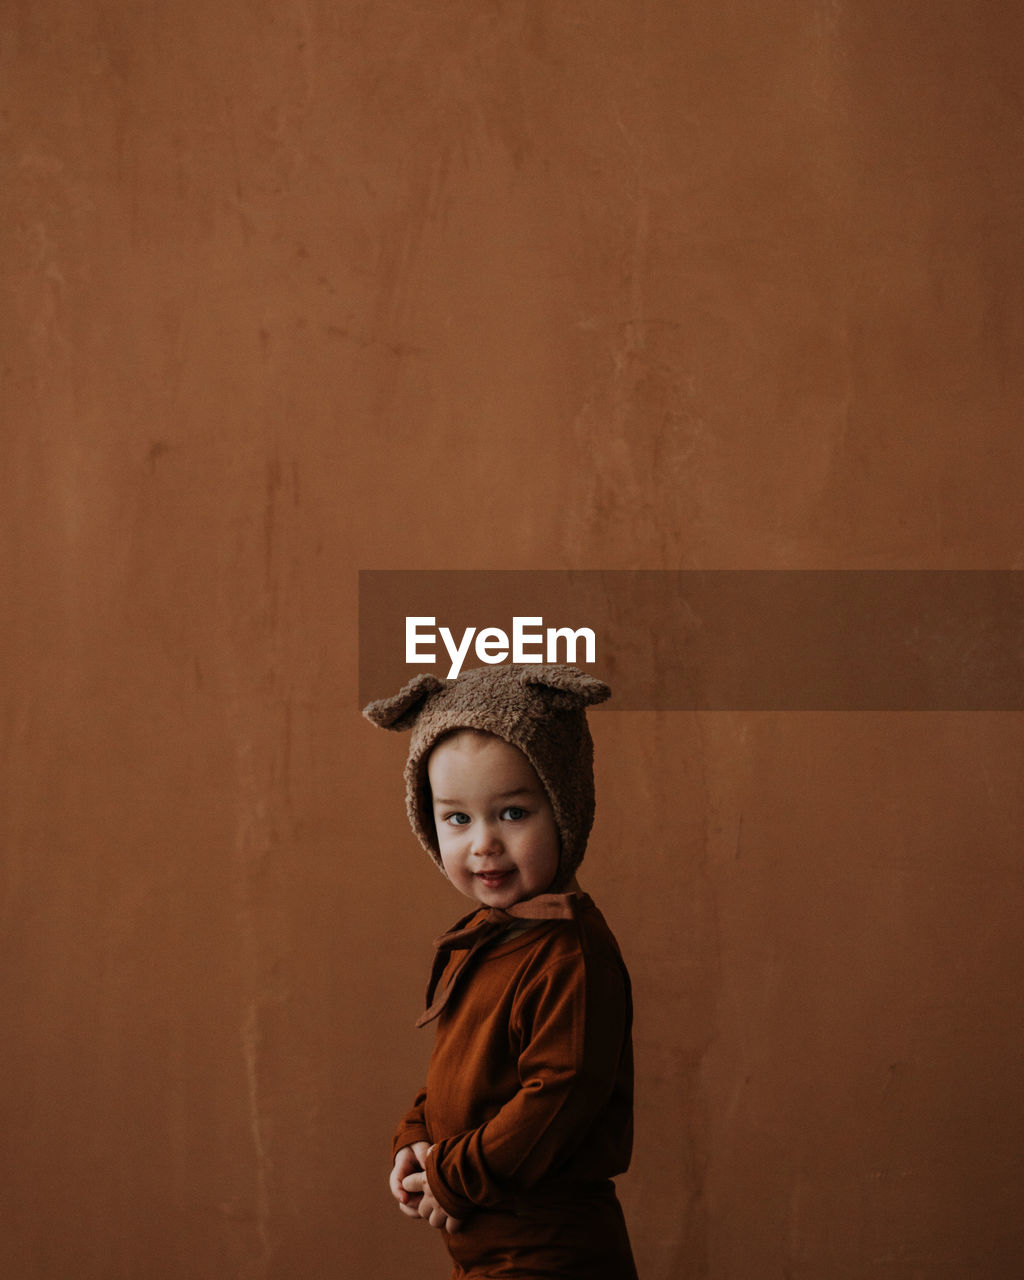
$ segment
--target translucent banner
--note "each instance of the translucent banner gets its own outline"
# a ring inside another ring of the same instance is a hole
[[[462,669],[508,661],[572,662],[608,681],[614,693],[606,708],[629,710],[1024,710],[1024,571],[955,570],[467,571],[361,571],[360,576],[360,704],[393,693],[419,670],[450,679]]]

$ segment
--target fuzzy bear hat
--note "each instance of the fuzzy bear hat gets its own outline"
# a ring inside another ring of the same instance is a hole
[[[495,735],[521,750],[534,768],[549,797],[561,840],[559,867],[550,891],[558,891],[570,882],[583,857],[594,816],[593,744],[585,716],[585,707],[610,697],[608,685],[573,666],[517,664],[470,669],[448,683],[427,672],[414,677],[393,697],[372,702],[362,711],[366,718],[381,728],[413,731],[405,771],[407,813],[416,836],[443,871],[437,840],[427,770],[428,756],[440,737],[459,729],[475,729]]]

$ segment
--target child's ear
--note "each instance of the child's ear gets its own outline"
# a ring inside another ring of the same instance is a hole
[[[445,684],[431,673],[421,673],[412,678],[398,693],[389,698],[375,701],[367,705],[363,711],[364,717],[379,727],[398,731],[410,729],[418,717],[429,697],[438,690],[445,688]]]
[[[607,684],[573,666],[557,665],[542,665],[524,669],[521,676],[524,686],[542,686],[541,692],[546,695],[548,705],[566,710],[579,708],[604,701],[610,696],[611,690]]]

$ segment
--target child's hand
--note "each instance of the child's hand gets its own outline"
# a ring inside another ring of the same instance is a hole
[[[421,1167],[420,1171],[409,1174],[402,1181],[403,1188],[417,1204],[417,1214],[435,1228],[444,1230],[450,1234],[455,1234],[461,1229],[462,1221],[449,1216],[444,1208],[437,1202],[430,1188],[426,1173]],[[426,1154],[432,1148],[425,1144],[421,1144],[425,1149],[421,1162],[425,1162]]]
[[[418,1172],[422,1173],[427,1152],[431,1145],[424,1140],[400,1149],[396,1156],[389,1180],[389,1187],[401,1210],[406,1216],[419,1217],[420,1195],[411,1193],[403,1188],[403,1179]]]

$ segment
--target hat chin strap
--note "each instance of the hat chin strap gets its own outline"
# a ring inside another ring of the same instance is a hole
[[[579,888],[575,883],[575,879],[578,865],[571,868],[559,870],[548,888],[545,892],[559,894],[571,891]]]

